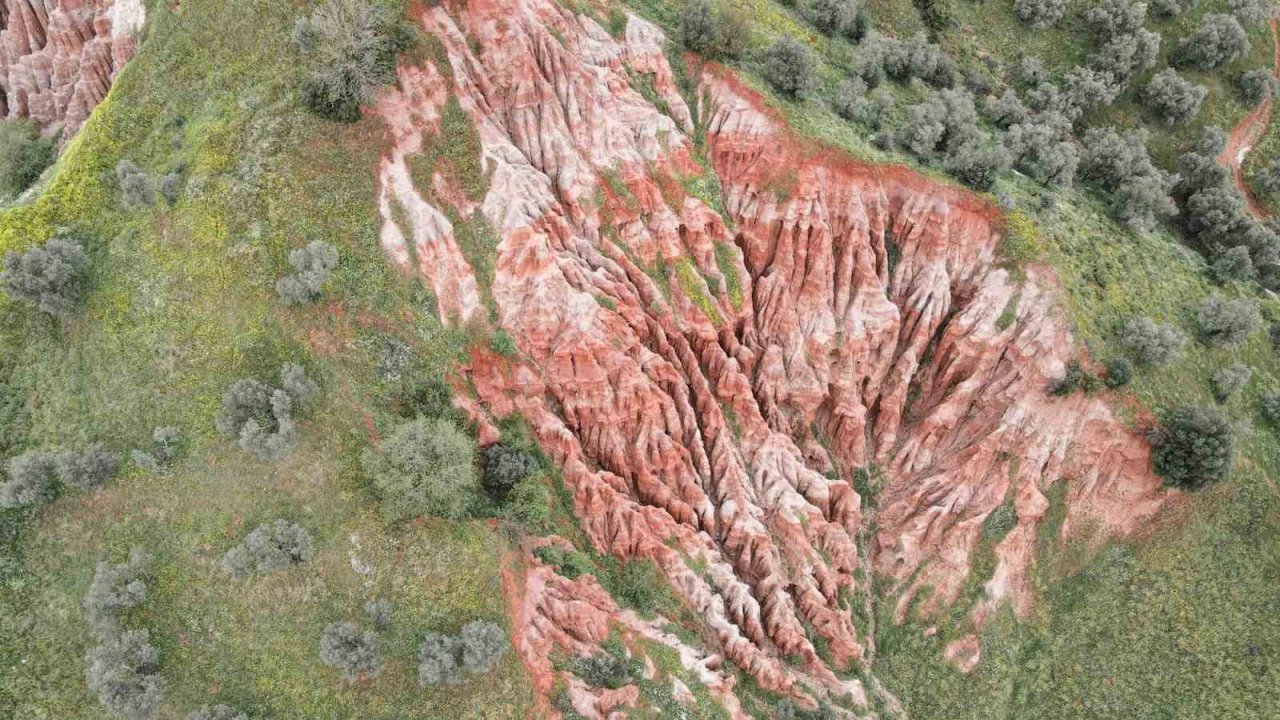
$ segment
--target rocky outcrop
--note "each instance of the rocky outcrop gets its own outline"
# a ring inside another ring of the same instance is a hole
[[[116,75],[136,51],[136,39],[142,28],[145,12],[143,0],[0,0],[0,117],[27,117],[46,130],[66,129],[68,137],[85,121],[92,110],[107,94]]]
[[[874,649],[866,623],[870,574],[883,575],[898,598],[898,618],[934,615],[960,598],[985,519],[1003,504],[1012,505],[1017,523],[995,546],[995,570],[969,617],[975,628],[1002,601],[1025,613],[1033,602],[1028,575],[1049,486],[1066,484],[1067,530],[1086,524],[1113,536],[1135,530],[1163,501],[1143,440],[1120,424],[1101,398],[1050,398],[1044,389],[1072,354],[1070,332],[1054,308],[1054,277],[1039,267],[1013,272],[999,262],[1002,218],[986,201],[901,168],[868,165],[797,137],[726,71],[710,69],[695,77],[694,108],[682,96],[657,27],[632,16],[621,38],[550,0],[499,0],[423,10],[420,22],[444,45],[450,70],[404,66],[398,88],[379,104],[394,144],[380,167],[383,247],[396,265],[420,272],[436,293],[443,318],[484,318],[478,284],[489,286],[497,323],[517,341],[518,361],[477,349],[457,386],[484,439],[497,436],[492,418],[520,411],[561,469],[582,527],[599,552],[652,559],[703,623],[712,647],[764,687],[811,707],[824,695],[867,706],[869,691],[894,704],[872,675]],[[489,188],[476,208],[499,235],[493,274],[481,283],[459,249],[443,208],[449,177],[414,180],[401,166],[440,131],[440,109],[451,93],[476,126]],[[586,599],[584,587],[561,593],[531,577],[540,605],[521,622],[539,637]],[[589,622],[555,643],[578,652],[601,631]],[[980,661],[976,641],[948,653],[966,667]]]

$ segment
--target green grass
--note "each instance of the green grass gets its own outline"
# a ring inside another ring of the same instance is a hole
[[[373,119],[346,127],[303,114],[294,96],[298,69],[288,39],[294,12],[290,5],[210,1],[183,4],[180,16],[155,3],[142,49],[62,157],[38,200],[0,213],[0,251],[43,241],[55,226],[69,225],[84,241],[93,262],[88,298],[77,317],[57,325],[0,299],[1,399],[22,398],[22,412],[5,414],[6,452],[99,439],[118,451],[145,445],[156,425],[178,425],[190,454],[164,478],[128,470],[98,495],[67,494],[39,512],[0,512],[0,717],[99,718],[103,711],[84,686],[83,659],[89,640],[79,603],[98,561],[121,558],[135,544],[157,555],[157,576],[139,622],[150,629],[162,652],[161,673],[170,684],[164,717],[179,717],[204,702],[227,701],[261,717],[523,717],[533,693],[513,651],[491,673],[454,688],[425,692],[416,688],[414,648],[425,631],[451,632],[478,616],[506,624],[498,571],[510,548],[485,522],[383,526],[357,467],[371,425],[382,435],[397,421],[392,404],[406,380],[388,364],[389,337],[412,351],[411,374],[438,375],[473,338],[435,322],[428,292],[391,271],[378,246],[374,179],[382,130]],[[323,398],[301,421],[302,441],[291,457],[277,464],[260,464],[213,435],[212,418],[225,385],[242,376],[270,376],[286,358],[303,361],[323,389]],[[392,628],[383,639],[387,667],[373,682],[347,687],[318,659],[318,638],[327,622],[356,617],[364,600],[385,595],[397,605]],[[232,582],[215,563],[256,524],[280,515],[303,524],[316,539],[317,559],[297,570]],[[321,307],[290,310],[277,301],[273,287],[290,249],[321,238],[338,245],[342,258]],[[181,167],[186,187],[177,205],[127,213],[118,206],[111,168],[128,157],[156,176]]]

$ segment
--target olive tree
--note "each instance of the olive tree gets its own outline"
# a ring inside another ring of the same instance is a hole
[[[1178,48],[1177,57],[1182,64],[1201,70],[1210,70],[1244,55],[1249,50],[1249,42],[1246,31],[1235,18],[1227,14],[1216,13],[1204,16],[1198,28],[1182,42]]]
[[[1153,367],[1165,365],[1180,359],[1186,343],[1186,336],[1172,325],[1160,324],[1145,316],[1135,316],[1126,323],[1122,332],[1122,343],[1131,355],[1138,363]]]
[[[288,304],[311,304],[320,299],[324,287],[338,263],[338,253],[335,247],[323,241],[316,240],[311,242],[304,248],[292,250],[288,259],[295,272],[279,279],[276,285],[278,296]]]
[[[110,633],[87,652],[85,675],[88,688],[96,694],[110,715],[128,720],[149,720],[157,716],[163,699],[165,684],[159,673],[159,651],[150,641],[148,630],[142,629]]]
[[[5,255],[3,269],[0,273],[0,283],[9,297],[55,317],[62,317],[70,314],[79,300],[88,271],[89,260],[78,242],[63,234],[57,234],[42,245],[34,247],[22,253],[11,251]]]
[[[361,106],[373,100],[378,90],[394,81],[398,55],[410,46],[413,36],[389,4],[358,0],[325,0],[295,28],[294,39],[306,60],[307,73],[302,85],[302,95],[305,106],[320,117],[341,122],[353,122],[361,118]]]
[[[505,633],[501,627],[489,621],[478,620],[467,623],[461,630],[459,637],[461,649],[461,665],[464,670],[471,673],[479,673],[488,670],[505,652],[509,644]]]
[[[30,451],[10,459],[7,466],[8,479],[4,483],[0,483],[0,509],[10,509],[42,504],[54,498],[55,488],[54,481],[58,462],[54,455],[39,451]]]
[[[436,685],[454,685],[460,683],[462,678],[458,664],[457,651],[460,644],[458,638],[437,633],[428,633],[418,647],[418,681],[420,686],[424,687]]]
[[[372,678],[379,674],[382,664],[380,639],[374,632],[362,630],[359,625],[353,622],[333,622],[326,626],[320,639],[320,657],[325,664],[339,671],[342,678],[348,682],[355,682],[363,678]]]
[[[456,520],[466,517],[476,501],[480,485],[475,466],[475,448],[471,440],[451,422],[442,419],[420,418],[399,425],[378,448],[367,450],[363,460],[364,469],[379,497],[383,515],[389,520],[401,520],[423,515],[434,515]]]
[[[1155,74],[1142,93],[1142,99],[1151,110],[1168,125],[1182,124],[1191,120],[1199,111],[1201,105],[1208,93],[1207,88],[1182,78],[1171,68],[1167,68]]]
[[[765,63],[765,77],[779,93],[792,98],[798,98],[809,92],[813,88],[816,71],[816,62],[811,51],[802,43],[790,35],[783,35],[771,45],[766,54]]]
[[[313,555],[313,543],[310,534],[301,526],[283,519],[259,525],[247,535],[244,541],[227,552],[220,563],[233,577],[242,578],[254,572],[262,573],[299,566],[309,561]]]
[[[1196,313],[1202,335],[1209,344],[1219,346],[1235,346],[1241,344],[1257,329],[1261,322],[1261,317],[1256,303],[1245,299],[1226,299],[1218,295],[1214,295],[1204,300]]]

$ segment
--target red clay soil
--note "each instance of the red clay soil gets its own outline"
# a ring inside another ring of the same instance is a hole
[[[1261,139],[1267,130],[1272,114],[1272,99],[1268,97],[1259,103],[1257,107],[1246,115],[1232,131],[1227,143],[1218,159],[1219,164],[1231,171],[1234,183],[1245,198],[1248,210],[1255,218],[1264,218],[1272,213],[1259,202],[1245,180],[1243,170],[1243,163],[1248,154]],[[1272,74],[1280,78],[1280,34],[1277,27],[1277,21],[1273,18],[1270,23],[1275,49],[1275,68]]]

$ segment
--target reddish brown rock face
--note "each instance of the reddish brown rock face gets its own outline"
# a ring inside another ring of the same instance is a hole
[[[84,121],[92,110],[106,95],[116,74],[135,53],[137,33],[141,31],[145,10],[141,0],[0,0],[0,117],[27,117],[44,129],[65,128],[70,136]]]
[[[381,166],[382,245],[396,265],[422,274],[440,300],[442,318],[484,317],[476,278],[459,249],[447,215],[424,198],[449,197],[447,175],[435,175],[427,196],[406,170],[407,158],[436,136],[441,111],[451,91],[477,126],[490,187],[480,203],[457,206],[456,218],[479,210],[500,237],[491,290],[498,322],[515,340],[521,355],[513,362],[477,350],[459,403],[480,422],[482,440],[497,437],[493,418],[519,411],[562,470],[582,527],[601,552],[652,559],[703,623],[711,647],[767,688],[811,704],[817,696],[892,698],[872,680],[870,688],[844,671],[874,667],[868,620],[870,573],[887,578],[903,620],[923,587],[933,590],[914,611],[927,617],[957,601],[985,518],[1007,502],[1017,520],[996,548],[997,564],[967,622],[976,627],[1003,601],[1025,614],[1033,600],[1027,577],[1049,486],[1066,484],[1068,530],[1086,521],[1106,534],[1127,534],[1157,510],[1163,498],[1143,440],[1119,424],[1101,398],[1049,398],[1044,389],[1072,354],[1072,340],[1055,302],[1055,278],[1034,266],[1015,276],[999,264],[1000,213],[979,198],[901,168],[867,165],[793,136],[755,94],[722,69],[702,71],[692,108],[678,91],[658,28],[634,16],[619,39],[550,0],[492,0],[423,11],[421,24],[447,48],[452,78],[431,68],[402,67],[399,87],[379,104],[395,143]],[[576,590],[562,591],[540,567],[520,621],[546,642],[523,654],[532,667],[551,645],[577,653],[614,611]],[[858,470],[884,479],[873,502],[853,490]],[[980,660],[976,641],[949,654],[968,668]],[[592,605],[592,612],[557,612],[557,598]],[[693,139],[701,134],[710,170],[699,165]]]

